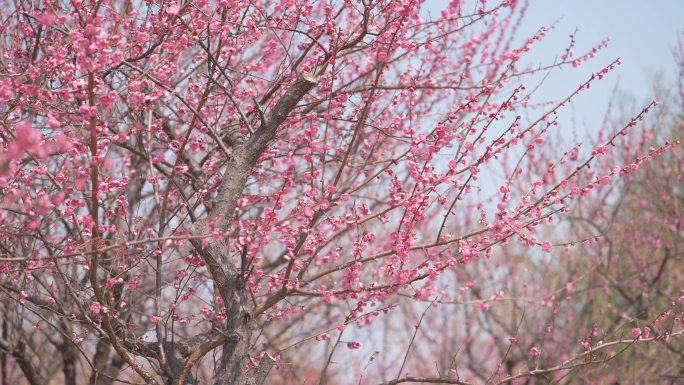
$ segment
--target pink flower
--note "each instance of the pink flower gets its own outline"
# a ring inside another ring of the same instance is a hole
[[[44,12],[37,15],[36,16],[36,20],[43,26],[49,26],[53,25],[56,18],[54,14],[54,13],[47,11],[49,12]]]
[[[158,324],[162,321],[162,317],[161,317],[158,315],[154,315],[150,316],[150,322],[152,322],[154,324]]]
[[[540,349],[536,347],[532,347],[530,350],[530,353],[532,357],[538,357],[540,354]]]
[[[553,245],[548,241],[544,241],[542,244],[542,250],[545,252],[549,253],[552,251],[553,247]]]
[[[517,341],[517,338],[513,337],[511,337],[510,336],[509,341],[511,344],[517,343],[518,339]]]
[[[166,10],[166,13],[170,16],[174,16],[178,15],[180,8],[178,4],[174,2],[175,3],[171,3]]]
[[[353,350],[361,348],[361,346],[362,346],[360,342],[350,342],[346,344],[348,348]]]
[[[0,103],[2,103],[8,100],[10,100],[13,96],[13,85],[10,78],[6,78],[1,81],[0,82]]]
[[[42,136],[41,132],[33,128],[31,123],[27,121],[22,121],[16,125],[15,129],[16,133],[16,137],[9,149],[11,156],[15,157],[20,156],[23,151],[34,151],[38,149]]]
[[[207,319],[212,319],[214,315],[214,312],[210,309],[205,308],[207,307],[202,307],[200,311],[206,320]]]
[[[102,306],[99,302],[95,301],[91,303],[89,308],[90,312],[97,314],[99,314],[101,311],[103,307]]]
[[[643,337],[645,338],[649,338],[651,330],[649,327],[644,327],[643,332]]]
[[[77,345],[80,345],[84,340],[84,339],[81,335],[74,333],[72,333],[73,339],[72,338],[73,342]]]

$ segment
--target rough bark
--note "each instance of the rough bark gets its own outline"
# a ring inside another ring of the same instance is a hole
[[[7,351],[12,355],[15,361],[30,385],[43,385],[44,383],[37,369],[32,364],[27,356],[24,343],[20,340],[13,346],[11,342],[4,339],[0,339],[0,349]]]
[[[77,385],[77,378],[76,365],[78,358],[78,351],[74,347],[72,342],[66,338],[63,338],[63,342],[60,346],[60,350],[62,357],[62,370],[64,377],[64,385]]]
[[[111,347],[109,343],[105,338],[101,338],[97,343],[95,353],[92,359],[92,362],[94,369],[89,381],[89,385],[100,385],[99,379],[101,378],[100,373],[104,373],[108,365],[109,358]]]
[[[249,355],[252,333],[256,326],[256,322],[252,317],[247,307],[245,294],[241,286],[239,269],[229,258],[229,250],[224,242],[212,239],[209,243],[203,246],[200,241],[193,242],[194,247],[199,251],[209,271],[216,289],[222,297],[228,315],[227,328],[214,339],[202,345],[194,351],[186,361],[184,367],[176,373],[174,384],[180,385],[188,382],[189,368],[205,354],[219,346],[223,346],[223,354],[214,385],[262,385],[274,362],[270,357],[265,359],[254,370],[246,371],[246,366],[252,361]],[[222,178],[222,182],[216,197],[209,204],[213,208],[210,214],[195,223],[190,230],[193,235],[206,234],[213,228],[226,228],[234,216],[237,205],[247,182],[260,157],[276,134],[279,127],[296,107],[299,102],[319,81],[314,75],[302,74],[279,99],[266,117],[257,131],[244,143],[234,147]]]

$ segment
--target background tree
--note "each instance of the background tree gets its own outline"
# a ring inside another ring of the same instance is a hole
[[[683,379],[680,342],[662,343],[681,327],[681,303],[684,299],[681,287],[682,195],[683,176],[681,146],[651,162],[640,164],[636,172],[605,189],[590,193],[579,199],[557,227],[548,229],[545,237],[560,243],[574,239],[586,241],[568,243],[564,250],[544,256],[525,249],[505,248],[488,259],[467,265],[447,281],[460,290],[454,298],[454,290],[446,290],[436,305],[415,306],[401,324],[407,331],[401,341],[404,348],[413,340],[408,367],[412,372],[443,373],[456,367],[461,377],[470,376],[484,382],[495,382],[509,374],[529,373],[531,367],[541,368],[541,375],[520,377],[512,383],[547,383],[553,379],[567,384],[660,383],[677,384]],[[639,134],[627,136],[600,159],[601,168],[609,169],[617,165],[628,165],[668,141],[680,141],[684,125],[682,47],[675,56],[680,67],[677,86],[665,85],[655,88],[660,103],[655,113],[648,116],[638,128]],[[607,137],[621,125],[633,102],[624,97],[612,101],[599,136]],[[568,362],[569,369],[573,357],[582,358],[572,370],[542,373],[556,362]],[[551,161],[564,149],[550,150],[547,155]],[[399,349],[396,359],[401,360],[407,350]],[[641,343],[654,337],[661,343]],[[539,361],[531,353],[536,347]],[[598,347],[609,346],[603,353]],[[564,143],[560,135],[556,143]],[[580,156],[579,150],[571,155]]]

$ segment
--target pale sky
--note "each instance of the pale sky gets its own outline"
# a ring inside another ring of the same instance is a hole
[[[656,77],[662,76],[665,83],[675,81],[676,70],[673,52],[684,29],[684,0],[529,0],[529,6],[518,35],[520,43],[544,26],[549,26],[557,22],[541,44],[535,44],[534,49],[524,58],[523,63],[549,64],[564,51],[569,42],[569,35],[577,28],[575,53],[579,55],[587,51],[607,37],[612,37],[609,46],[601,51],[596,58],[576,70],[569,66],[562,70],[554,70],[536,94],[536,101],[563,98],[576,89],[578,85],[587,80],[592,71],[597,71],[619,57],[623,64],[605,79],[592,85],[591,89],[574,100],[573,110],[563,110],[558,118],[566,130],[573,120],[577,132],[591,135],[599,129],[615,86],[618,81],[618,94],[622,99],[629,98],[635,103],[628,110],[637,112],[655,98],[653,87]],[[424,10],[438,16],[440,9],[448,5],[449,0],[427,0]],[[488,0],[488,7],[497,4],[499,0]],[[525,85],[534,86],[537,79],[532,79]]]
[[[674,82],[676,73],[673,51],[684,30],[684,0],[657,0],[645,1],[623,0],[531,0],[523,31],[531,34],[540,26],[560,20],[554,32],[549,34],[547,43],[538,52],[540,58],[544,56],[544,49],[551,55],[566,43],[569,35],[577,26],[578,47],[587,49],[608,35],[612,39],[608,47],[600,52],[597,58],[579,71],[566,71],[560,76],[552,77],[544,90],[551,95],[557,91],[570,90],[583,80],[591,69],[597,69],[618,57],[622,59],[622,65],[604,81],[597,83],[590,91],[575,101],[575,115],[578,127],[592,132],[594,126],[597,130],[617,80],[620,93],[634,97],[638,106],[654,99],[653,84],[656,77],[661,75],[665,84]]]
[[[578,28],[576,54],[585,51],[607,36],[612,37],[609,46],[601,51],[597,58],[578,69],[569,68],[551,75],[540,92],[540,96],[557,97],[566,95],[577,87],[579,83],[587,79],[587,75],[619,57],[623,64],[604,80],[593,85],[589,91],[574,101],[574,115],[578,130],[591,133],[599,128],[615,85],[618,81],[619,95],[633,97],[636,102],[635,108],[639,108],[654,98],[653,85],[657,76],[661,76],[665,84],[675,82],[676,69],[673,52],[684,29],[684,0],[530,0],[528,11],[521,30],[521,37],[534,33],[540,27],[558,21],[555,29],[547,36],[546,41],[535,50],[532,57],[539,60],[551,60],[569,41],[568,35]],[[566,113],[561,118],[561,122],[571,118],[570,114]]]

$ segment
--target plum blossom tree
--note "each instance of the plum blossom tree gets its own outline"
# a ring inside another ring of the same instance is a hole
[[[457,290],[444,291],[436,302],[411,309],[404,319],[404,346],[412,345],[408,366],[415,373],[445,372],[457,369],[461,377],[468,376],[484,383],[494,383],[511,379],[512,383],[612,384],[616,383],[673,384],[680,383],[684,373],[679,364],[684,353],[676,339],[681,331],[681,307],[684,296],[681,286],[682,240],[682,190],[684,171],[680,146],[652,161],[641,163],[637,159],[668,141],[682,138],[684,102],[684,52],[681,45],[677,56],[679,68],[677,88],[669,84],[655,88],[660,104],[655,113],[648,116],[631,135],[625,136],[596,162],[594,168],[605,169],[637,163],[638,169],[604,189],[593,190],[575,201],[557,228],[547,228],[543,237],[558,244],[568,242],[562,251],[541,255],[529,249],[508,247],[487,258],[453,271]],[[617,130],[630,110],[627,100],[612,100],[598,137],[606,137]],[[562,150],[546,147],[547,157],[551,162]],[[402,360],[406,351],[400,351],[395,359]],[[574,244],[566,241],[573,239],[585,240]],[[566,363],[563,368],[553,365],[559,362]],[[380,356],[379,366],[387,365]]]
[[[365,348],[359,331],[403,317],[402,310],[449,295],[439,281],[512,246],[540,253],[554,253],[560,246],[541,236],[580,196],[609,187],[611,179],[633,173],[632,165],[659,158],[676,144],[667,141],[621,168],[592,167],[655,106],[649,105],[581,158],[571,149],[553,163],[539,162],[558,124],[554,118],[572,100],[619,65],[619,59],[602,66],[591,62],[605,42],[583,54],[574,53],[574,35],[554,62],[525,66],[522,59],[550,31],[547,27],[520,41],[515,36],[527,4],[514,0],[468,4],[454,0],[433,16],[421,1],[272,1],[4,0],[0,2],[0,192],[0,268],[3,323],[0,344],[3,383],[111,384],[116,383],[249,385],[310,380],[323,384],[333,375],[337,347],[361,354]],[[533,75],[561,67],[581,67],[588,63],[597,67],[568,97],[551,105],[534,102]],[[453,367],[436,377],[407,375],[402,363],[396,375],[377,375],[378,381],[464,383],[486,375],[473,366],[465,378]],[[568,370],[564,361],[491,380],[504,383],[523,377]],[[363,367],[349,364],[349,376],[371,382]],[[528,347],[533,357],[545,357],[543,346]]]
[[[587,277],[594,287],[586,286],[586,295],[577,302],[583,305],[576,310],[576,319],[588,325],[601,319],[602,332],[606,334],[629,333],[639,338],[667,335],[681,326],[681,313],[670,311],[673,305],[681,305],[684,301],[680,266],[684,258],[682,247],[684,232],[682,213],[684,174],[684,160],[680,146],[661,157],[639,167],[638,171],[621,180],[612,191],[603,191],[582,204],[576,215],[571,217],[576,234],[594,233],[601,236],[601,242],[581,249],[584,254],[592,256],[588,267],[584,258],[577,259],[578,269],[593,271]],[[679,69],[677,86],[658,87],[657,91],[662,102],[656,113],[644,121],[640,134],[625,139],[624,144],[605,160],[609,162],[628,164],[639,158],[639,154],[651,151],[666,140],[681,140],[684,129],[684,39],[682,39],[676,56]],[[652,344],[627,351],[615,364],[632,373],[638,373],[643,383],[678,383],[684,376],[684,371],[677,364],[684,354],[680,344]],[[607,382],[612,373],[605,373]]]

